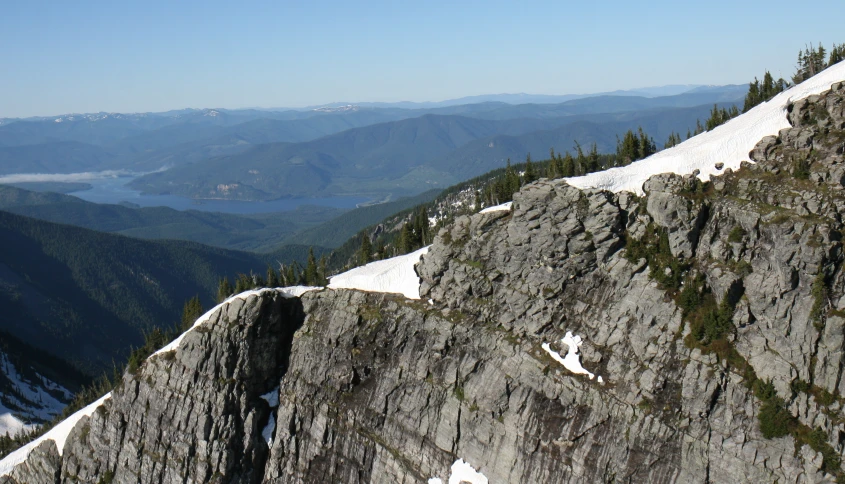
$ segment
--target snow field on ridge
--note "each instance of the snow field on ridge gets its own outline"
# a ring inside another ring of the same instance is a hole
[[[741,115],[712,130],[693,137],[672,148],[666,149],[644,159],[623,167],[616,167],[582,176],[564,179],[572,186],[583,189],[596,188],[613,192],[628,191],[643,195],[643,184],[650,176],[662,173],[672,173],[687,175],[699,170],[698,179],[708,182],[710,175],[720,175],[727,169],[738,170],[742,161],[750,161],[749,154],[759,141],[768,136],[777,136],[780,130],[792,127],[787,119],[787,108],[789,104],[812,95],[821,93],[831,88],[832,84],[845,80],[845,62],[841,62],[830,67],[804,82],[792,87]],[[716,163],[724,163],[721,170],[716,168]]]
[[[329,289],[356,289],[369,292],[400,293],[410,299],[420,299],[419,291],[420,283],[414,267],[423,255],[427,253],[430,246],[426,246],[412,253],[366,264],[330,278]]]

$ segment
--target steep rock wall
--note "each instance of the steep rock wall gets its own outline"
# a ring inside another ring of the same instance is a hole
[[[224,307],[210,322],[186,336],[177,352],[155,356],[125,382],[99,410],[76,426],[61,456],[52,442],[43,444],[3,482],[246,482],[416,483],[447,476],[450,465],[461,458],[495,482],[833,482],[842,476],[845,387],[842,383],[845,324],[845,275],[841,242],[845,164],[845,90],[840,83],[832,91],[795,104],[789,114],[793,127],[760,142],[752,154],[757,163],[703,185],[692,176],[658,175],[646,182],[646,197],[572,188],[562,181],[540,180],[517,193],[512,210],[465,216],[441,232],[419,266],[422,300],[348,290],[324,290],[287,300],[270,291]],[[541,346],[565,353],[560,341],[568,331],[582,337],[581,364],[603,379],[571,374]],[[783,409],[784,429],[768,439],[761,430],[764,406]]]

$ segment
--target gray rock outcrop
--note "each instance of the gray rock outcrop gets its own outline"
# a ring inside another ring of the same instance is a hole
[[[462,458],[495,482],[674,482],[842,482],[845,436],[843,357],[845,341],[845,275],[842,247],[845,176],[845,86],[838,84],[831,91],[793,105],[788,116],[794,127],[762,140],[750,154],[756,162],[704,185],[692,176],[658,175],[647,181],[644,197],[573,188],[561,180],[539,180],[514,196],[513,210],[462,217],[441,231],[419,266],[422,300],[347,290],[323,290],[288,300],[271,291],[226,306],[205,325],[187,335],[178,351],[155,356],[123,381],[106,405],[75,427],[61,456],[47,442],[2,482],[121,483],[316,483],[423,483],[432,477],[446,478],[452,462]],[[564,353],[560,340],[569,331],[582,337],[581,364],[603,380],[570,373],[542,348],[543,342]]]

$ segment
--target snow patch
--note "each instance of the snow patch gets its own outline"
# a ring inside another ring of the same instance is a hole
[[[581,337],[572,334],[569,330],[560,342],[568,347],[567,355],[563,357],[557,352],[551,349],[549,343],[542,343],[542,348],[554,359],[561,364],[567,369],[573,373],[578,374],[585,374],[591,380],[596,376],[584,368],[580,363],[579,348],[583,341]],[[599,382],[603,383],[602,377],[599,377]]]
[[[267,443],[268,447],[272,447],[273,438],[273,434],[275,430],[275,417],[272,411],[269,416],[268,422],[262,430],[262,437]]]
[[[324,288],[317,286],[291,286],[285,287],[275,288],[276,291],[280,293],[285,297],[289,298],[300,297],[304,294],[311,291],[320,290]]]
[[[36,427],[37,423],[45,422],[60,414],[66,405],[73,397],[72,393],[65,388],[37,373],[32,380],[23,376],[6,355],[0,352],[0,377],[7,381],[8,387],[7,391],[0,391],[0,435],[7,435],[12,437],[25,430],[29,431]]]
[[[35,426],[31,424],[27,424],[22,420],[14,415],[12,410],[0,404],[0,436],[7,435],[5,436],[13,437],[17,435],[22,431],[31,431]]]
[[[262,430],[262,437],[267,443],[268,447],[272,447],[273,435],[275,428],[275,424],[276,424],[274,412],[271,410],[269,417],[268,422]],[[279,395],[280,387],[276,387],[276,388],[265,394],[260,397],[266,401],[273,410],[279,406]]]
[[[832,84],[845,79],[845,61],[830,67],[811,78],[779,94],[772,99],[712,130],[698,135],[672,148],[666,149],[647,158],[624,167],[617,167],[579,177],[567,178],[569,184],[581,189],[596,188],[614,192],[627,191],[643,195],[643,183],[653,175],[672,172],[681,175],[692,174],[695,170],[699,170],[698,179],[708,182],[710,175],[720,175],[728,168],[736,170],[744,160],[750,162],[749,153],[763,137],[778,134],[781,129],[792,127],[787,120],[787,106],[793,102],[830,89]],[[723,163],[722,169],[716,168],[716,163]]]
[[[355,289],[370,292],[400,293],[410,299],[420,299],[419,291],[420,281],[414,267],[420,260],[422,256],[428,252],[429,246],[408,254],[370,263],[330,278],[329,289]]]
[[[5,476],[11,473],[16,466],[25,461],[31,451],[43,442],[47,440],[53,440],[56,444],[60,456],[62,455],[65,443],[69,434],[76,424],[84,417],[89,416],[107,400],[112,396],[110,392],[98,400],[78,411],[61,422],[49,431],[37,439],[29,443],[13,452],[0,461],[0,476]]]
[[[279,403],[279,395],[280,387],[276,387],[276,388],[265,394],[260,397],[266,401],[270,407],[278,407]]]
[[[486,213],[498,211],[510,211],[512,207],[512,202],[507,202],[502,204],[485,208],[478,213]]]
[[[451,467],[451,474],[448,481],[448,484],[459,484],[463,483],[476,484],[489,484],[486,476],[476,470],[462,459],[457,459]],[[428,484],[443,484],[443,481],[439,478],[435,478],[428,479]]]

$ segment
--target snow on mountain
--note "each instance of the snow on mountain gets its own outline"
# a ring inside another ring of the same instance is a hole
[[[357,111],[360,109],[358,105],[347,104],[349,105],[337,106],[333,106],[321,107],[313,109],[312,111],[317,112],[333,113],[340,112],[344,112]]]
[[[109,398],[112,396],[110,392],[96,401],[75,413],[61,422],[43,435],[37,439],[27,444],[8,455],[0,461],[0,476],[4,476],[10,474],[17,465],[25,461],[30,452],[46,440],[53,440],[56,444],[60,456],[63,453],[64,445],[70,432],[79,420],[84,417],[89,416]]]
[[[488,213],[498,211],[510,211],[512,206],[512,202],[506,202],[500,205],[492,206],[483,209],[478,213]]]
[[[0,352],[0,435],[14,436],[23,430],[30,430],[39,424],[46,422],[61,413],[67,402],[73,397],[72,393],[65,388],[37,373],[31,373],[32,377],[24,376],[22,371],[4,354]]]
[[[563,339],[561,339],[561,344],[567,347],[567,354],[564,358],[557,352],[551,349],[550,343],[544,342],[541,346],[554,360],[563,365],[566,369],[575,374],[585,374],[591,380],[596,376],[584,368],[580,362],[579,348],[583,341],[581,337],[577,335],[573,335],[571,331],[567,331]],[[602,384],[603,380],[600,375],[597,380]]]
[[[419,293],[420,281],[413,266],[420,261],[421,256],[427,253],[429,246],[408,254],[370,263],[330,278],[329,289],[355,289],[372,292],[400,293],[410,299],[420,299]]]
[[[845,80],[845,62],[840,62],[813,77],[781,93],[772,99],[712,130],[698,135],[676,146],[624,167],[613,168],[579,177],[567,178],[570,185],[580,188],[598,188],[615,192],[628,191],[642,195],[644,182],[654,174],[673,172],[682,175],[692,174],[695,170],[699,171],[698,178],[703,181],[709,180],[710,175],[720,175],[727,169],[737,170],[743,161],[751,161],[748,154],[762,138],[772,135],[776,136],[782,129],[791,127],[787,119],[787,107],[793,102],[830,89],[832,84]]]

